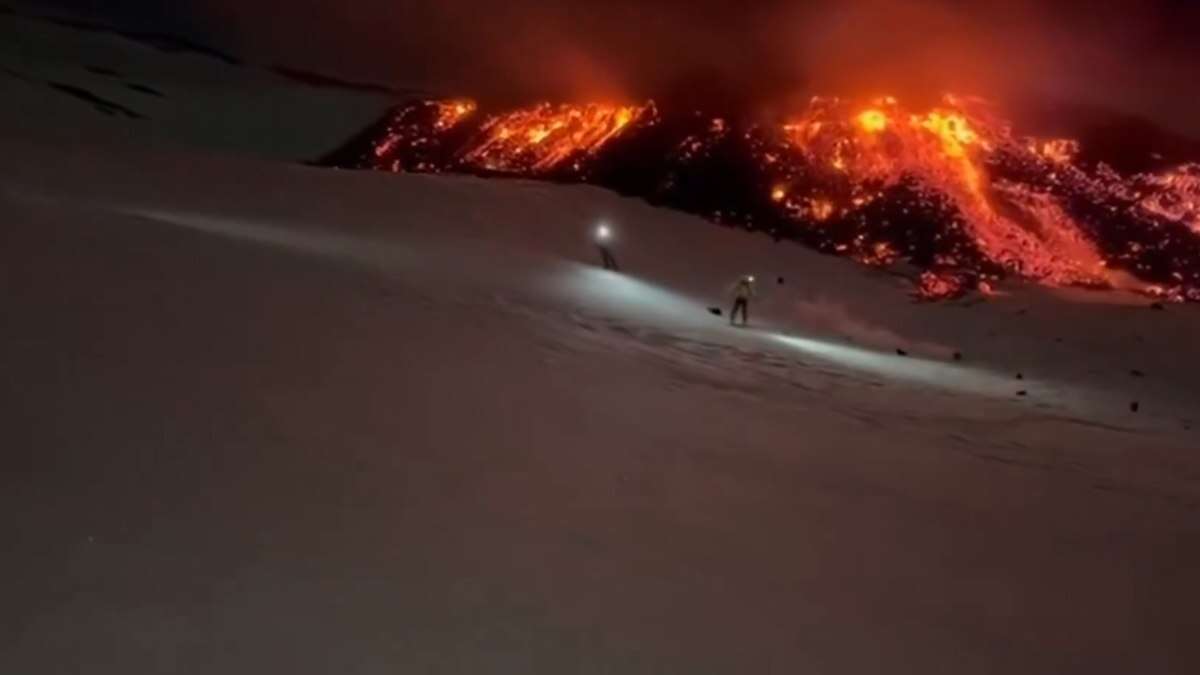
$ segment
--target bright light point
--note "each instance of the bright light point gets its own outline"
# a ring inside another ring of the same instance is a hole
[[[785,198],[787,194],[785,189],[781,187],[775,187],[771,194],[771,199],[776,202],[780,202]]]
[[[596,233],[598,238],[602,240],[606,240],[610,238],[611,232],[607,225],[600,225],[597,229]]]
[[[888,118],[883,112],[876,110],[867,110],[860,114],[857,118],[858,123],[863,130],[872,133],[879,133],[886,129],[888,122]]]

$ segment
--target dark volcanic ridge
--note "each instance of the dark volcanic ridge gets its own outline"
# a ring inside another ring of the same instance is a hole
[[[412,90],[403,90],[372,82],[354,81],[335,76],[282,65],[271,66],[272,71],[279,75],[298,83],[313,87],[335,89],[364,93],[379,94],[399,98],[409,98],[417,94]]]

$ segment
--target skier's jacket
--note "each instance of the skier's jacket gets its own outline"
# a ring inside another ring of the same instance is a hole
[[[736,286],[734,292],[736,299],[743,300],[750,300],[754,295],[754,289],[752,283],[747,279],[741,279]]]

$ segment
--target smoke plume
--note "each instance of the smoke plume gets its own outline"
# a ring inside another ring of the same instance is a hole
[[[503,103],[522,103],[534,98],[630,100],[669,96],[688,99],[782,104],[814,94],[891,94],[917,100],[952,90],[1013,102],[1031,99],[1093,104],[1144,116],[1200,136],[1200,97],[1194,96],[1195,74],[1200,68],[1200,10],[1181,0],[984,0],[968,3],[951,0],[769,0],[735,3],[724,0],[504,0],[300,0],[283,4],[252,0],[189,0],[174,4],[168,17],[161,4],[149,2],[101,3],[96,0],[65,0],[68,4],[115,5],[144,18],[155,7],[160,21],[183,22],[192,34],[256,59],[428,90],[441,95],[470,95]]]

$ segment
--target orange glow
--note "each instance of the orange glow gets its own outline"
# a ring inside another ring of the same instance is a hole
[[[1079,153],[1079,145],[1077,141],[1066,139],[1052,139],[1048,140],[1033,140],[1030,144],[1030,150],[1044,158],[1055,163],[1064,164],[1072,162]]]
[[[939,111],[933,111],[923,116],[912,116],[912,123],[934,134],[940,139],[944,153],[949,157],[965,157],[967,147],[975,143],[978,139],[977,134],[973,131],[969,122],[960,114],[945,114]]]
[[[374,156],[381,160],[386,156],[427,147],[433,142],[433,138],[454,128],[476,111],[476,102],[466,99],[444,101],[438,100],[428,100],[412,107],[406,112],[419,111],[415,118],[403,113],[392,120],[385,137],[374,146]],[[409,164],[393,159],[392,170],[399,171],[412,169],[421,171],[438,169],[421,161]]]
[[[454,127],[477,109],[476,102],[464,99],[463,100],[441,101],[433,102],[437,108],[437,117],[435,121],[435,130],[444,131]]]
[[[950,275],[939,274],[929,271],[925,271],[920,275],[916,295],[927,300],[934,300],[953,297],[962,291],[962,281]]]
[[[579,155],[594,153],[625,130],[634,121],[653,113],[653,103],[642,106],[622,106],[598,104],[553,106],[544,104],[506,114],[489,120],[482,129],[483,139],[463,158],[469,165],[492,171],[514,172],[551,170]]]
[[[834,204],[829,201],[821,199],[811,200],[809,207],[809,212],[814,219],[818,221],[826,221],[834,214]]]
[[[1007,126],[997,123],[973,100],[946,96],[941,106],[922,112],[905,111],[896,99],[887,96],[876,101],[877,107],[849,113],[850,106],[835,99],[814,99],[807,114],[779,127],[789,149],[814,166],[826,166],[849,181],[849,198],[811,200],[798,215],[819,223],[869,203],[878,195],[878,186],[892,186],[913,178],[930,194],[948,197],[961,213],[974,242],[988,258],[1031,278],[1053,284],[1103,284],[1108,275],[1094,246],[1075,234],[1079,229],[1046,195],[1011,185],[998,193],[983,161],[996,144],[1013,144]],[[956,281],[934,275],[923,281],[924,290],[933,295],[953,293],[960,286]],[[1054,143],[1037,146],[1045,157],[1061,157],[1073,146]],[[873,257],[873,251],[852,251],[846,251],[866,260]],[[885,130],[889,132],[889,143],[878,143],[874,137]],[[997,209],[997,202],[1004,201],[1004,209]]]
[[[885,114],[878,110],[867,110],[858,115],[857,120],[860,127],[865,131],[869,133],[878,133],[883,131],[887,128],[889,120]]]
[[[1146,211],[1184,224],[1193,232],[1200,235],[1200,164],[1186,164],[1174,169],[1144,177],[1145,186],[1151,189],[1146,196],[1140,198],[1139,207]]]
[[[783,201],[787,197],[787,192],[785,188],[778,186],[772,190],[771,197],[772,201],[779,202]]]

